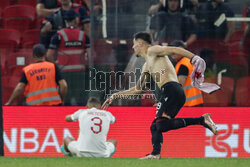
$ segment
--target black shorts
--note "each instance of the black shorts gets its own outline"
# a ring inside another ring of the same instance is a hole
[[[178,113],[181,108],[185,103],[186,99],[185,93],[181,85],[182,84],[180,84],[176,82],[168,82],[162,86],[161,91],[161,97],[159,102],[157,106],[157,117],[161,117],[163,113],[165,113],[172,118],[174,118]]]

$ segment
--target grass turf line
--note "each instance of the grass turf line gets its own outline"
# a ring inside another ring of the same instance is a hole
[[[163,158],[160,160],[140,160],[137,158],[74,158],[52,157],[0,157],[0,167],[159,167],[201,167],[248,167],[250,163],[250,158]]]

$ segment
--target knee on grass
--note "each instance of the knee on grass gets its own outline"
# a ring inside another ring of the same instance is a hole
[[[110,139],[107,141],[113,143],[116,148],[117,145],[117,140],[115,139]]]

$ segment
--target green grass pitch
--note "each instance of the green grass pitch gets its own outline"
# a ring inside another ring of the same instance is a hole
[[[163,158],[160,160],[140,160],[137,158],[74,158],[52,157],[0,157],[0,167],[250,167],[250,158],[192,158]]]

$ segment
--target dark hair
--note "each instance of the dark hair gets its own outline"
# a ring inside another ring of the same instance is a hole
[[[70,22],[76,19],[77,15],[77,13],[72,9],[69,10],[65,12],[64,20],[68,21],[69,22]]]
[[[101,105],[101,103],[99,99],[95,97],[90,97],[88,100],[87,104]]]
[[[169,44],[169,46],[173,46],[178,47],[186,48],[184,42],[181,40],[175,40]]]
[[[33,46],[33,55],[36,57],[40,58],[44,56],[45,56],[46,52],[46,50],[43,44],[37,44]]]
[[[136,39],[134,40],[141,39],[149,44],[152,44],[152,40],[150,34],[146,32],[139,32],[135,34],[134,34],[133,38]]]

